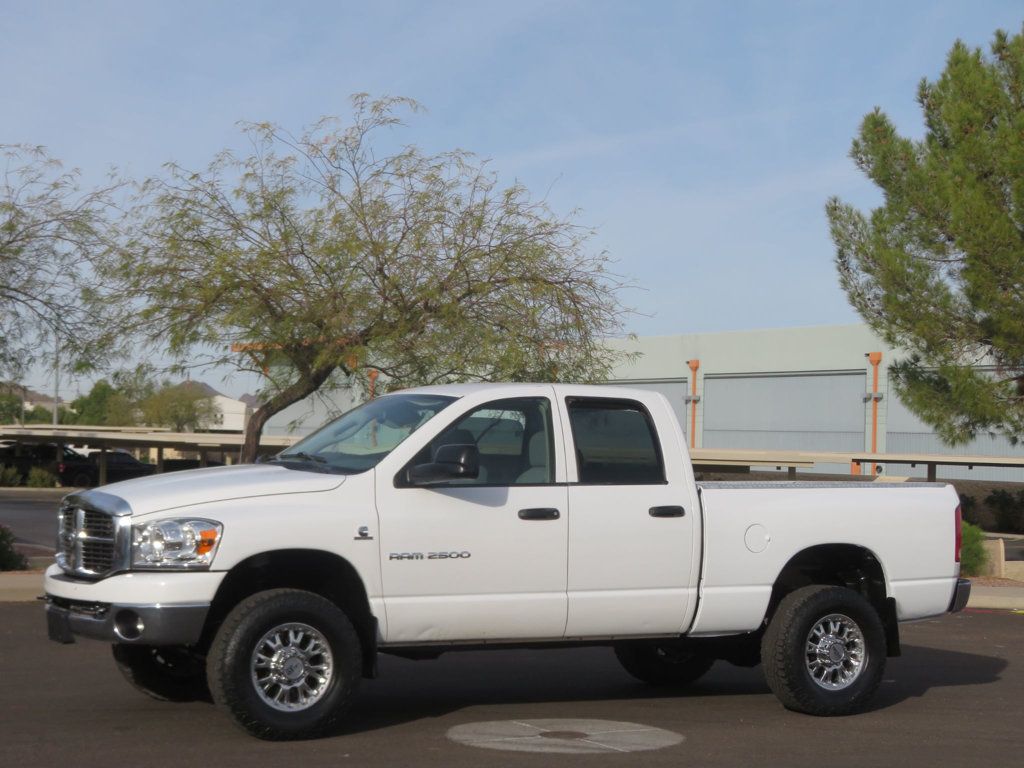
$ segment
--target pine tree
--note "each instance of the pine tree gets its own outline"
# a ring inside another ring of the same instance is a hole
[[[840,280],[851,302],[870,327],[892,346],[907,352],[889,371],[897,393],[906,405],[950,444],[964,442],[983,432],[1003,434],[1015,442],[1024,436],[1024,32],[1014,36],[998,31],[988,56],[957,41],[937,82],[921,81],[917,98],[923,112],[926,130],[921,141],[900,137],[890,119],[877,108],[864,118],[850,154],[858,166],[884,192],[884,204],[867,215],[833,197],[827,206]]]

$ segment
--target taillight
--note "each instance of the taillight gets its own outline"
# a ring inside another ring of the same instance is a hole
[[[961,507],[959,504],[955,511],[955,562],[959,563],[961,559],[962,533],[962,516]]]
[[[66,465],[63,463],[59,463],[57,467],[59,475],[60,474],[64,473],[66,469]]]

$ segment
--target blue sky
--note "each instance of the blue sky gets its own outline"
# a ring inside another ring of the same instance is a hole
[[[640,312],[627,329],[643,335],[856,322],[836,281],[823,205],[832,193],[866,207],[879,201],[846,155],[861,117],[877,104],[909,135],[923,130],[914,96],[920,77],[936,77],[955,38],[986,49],[996,28],[1021,31],[1024,5],[1016,2],[527,2],[141,2],[4,2],[0,3],[0,66],[7,75],[0,107],[0,143],[38,143],[94,181],[115,164],[137,178],[157,172],[165,160],[201,168],[219,148],[241,145],[236,120],[271,120],[296,130],[325,114],[346,115],[349,93],[409,95],[427,106],[398,137],[434,151],[460,147],[488,159],[503,181],[519,180],[559,212],[580,208],[579,222],[599,228],[592,247],[609,251],[621,272],[641,288],[624,296]]]

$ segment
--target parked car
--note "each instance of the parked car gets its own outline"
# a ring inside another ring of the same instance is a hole
[[[140,461],[130,454],[125,452],[115,450],[106,453],[107,473],[107,482],[112,483],[152,475],[156,470],[155,465]],[[89,455],[88,460],[93,467],[92,484],[98,484],[101,452],[94,452]]]
[[[55,475],[63,486],[84,487],[96,484],[94,468],[87,457],[67,446],[62,446],[60,450],[60,459],[57,458],[57,443],[22,443],[13,442],[0,446],[0,466],[17,468],[22,482],[25,482],[31,469],[37,467],[45,470]]]

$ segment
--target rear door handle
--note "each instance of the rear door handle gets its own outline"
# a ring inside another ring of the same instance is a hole
[[[518,517],[523,520],[554,520],[559,519],[560,513],[558,509],[554,508],[527,508],[518,511]]]
[[[649,508],[649,512],[650,516],[658,518],[681,517],[685,516],[685,509],[681,506],[657,506]]]

